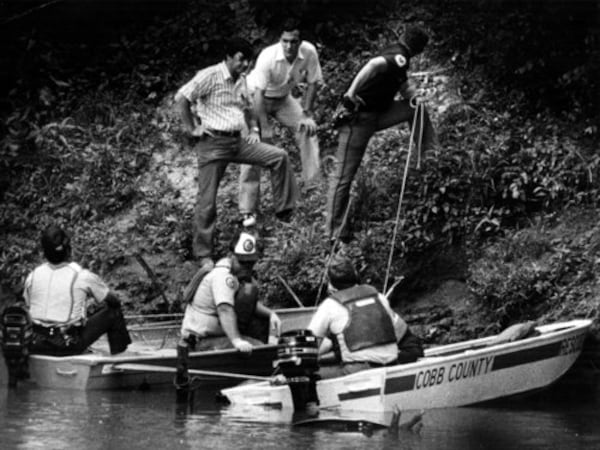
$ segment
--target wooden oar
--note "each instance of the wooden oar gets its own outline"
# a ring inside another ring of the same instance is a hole
[[[114,365],[113,368],[117,370],[132,371],[158,372],[163,373],[175,373],[176,369],[175,367],[146,364],[132,363],[120,363]],[[189,369],[188,372],[191,375],[199,375],[215,377],[233,378],[246,380],[269,381],[269,377],[241,374],[226,372],[193,369]]]
[[[301,308],[305,308],[305,305],[300,301],[298,297],[292,289],[284,279],[279,275],[277,275],[277,276],[279,280],[288,291],[291,295],[292,297],[299,306]]]

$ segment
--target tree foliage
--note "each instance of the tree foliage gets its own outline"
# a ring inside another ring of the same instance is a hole
[[[395,275],[420,265],[413,262],[438,248],[459,243],[472,245],[512,233],[535,216],[573,205],[597,206],[599,169],[597,116],[598,65],[597,6],[594,2],[420,1],[371,2],[324,0],[274,3],[264,0],[233,0],[224,2],[184,1],[158,12],[141,14],[142,2],[125,3],[135,12],[127,23],[93,9],[102,26],[94,28],[90,17],[58,32],[44,21],[52,16],[38,15],[3,31],[15,52],[3,56],[14,70],[4,85],[0,145],[0,244],[0,276],[17,291],[25,274],[39,259],[37,237],[45,224],[58,221],[72,229],[82,261],[120,286],[128,297],[147,296],[146,309],[153,308],[153,295],[137,276],[119,279],[128,255],[140,252],[175,255],[175,265],[190,259],[191,207],[180,203],[181,192],[167,179],[153,176],[157,155],[167,155],[172,147],[187,147],[171,108],[172,93],[201,67],[220,60],[222,40],[234,34],[241,35],[259,47],[276,39],[278,24],[292,12],[303,19],[305,36],[318,46],[327,84],[320,91],[316,114],[325,166],[329,166],[336,144],[336,132],[329,125],[330,114],[356,71],[381,47],[395,41],[403,24],[418,22],[429,28],[433,39],[427,52],[412,66],[421,85],[435,93],[427,100],[443,145],[424,155],[421,169],[411,169],[392,271]],[[408,144],[408,127],[403,126],[374,136],[353,189],[353,228],[357,245],[352,249],[366,281],[383,286]],[[314,192],[305,194],[292,229],[279,229],[266,222],[260,230],[270,245],[259,267],[267,303],[289,305],[289,295],[278,279],[283,277],[307,303],[315,302],[330,247],[322,232],[326,181]],[[218,233],[222,238],[237,221],[235,176],[227,175],[224,183]],[[538,275],[523,270],[515,285],[531,285]],[[175,298],[180,280],[173,283],[166,270],[162,280]],[[495,294],[474,288],[496,308]],[[293,148],[289,135],[283,137],[283,146]]]

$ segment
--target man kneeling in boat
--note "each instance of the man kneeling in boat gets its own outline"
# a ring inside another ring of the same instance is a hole
[[[253,345],[263,344],[259,340],[241,336],[246,333],[253,316],[267,318],[274,327],[280,327],[280,320],[276,313],[258,301],[258,290],[256,280],[252,277],[254,265],[259,258],[256,237],[244,230],[233,238],[228,256],[220,259],[212,269],[201,280],[191,301],[186,307],[181,330],[181,338],[177,348],[178,355],[176,385],[184,385],[187,381],[189,347],[195,350],[197,338],[205,341],[209,337],[227,337],[228,341],[225,346],[219,346],[220,349],[233,347],[243,353],[251,353]]]
[[[111,354],[124,352],[131,341],[122,312],[119,300],[100,277],[74,262],[69,262],[71,255],[70,239],[64,230],[57,226],[51,225],[42,232],[41,242],[44,254],[47,261],[36,268],[29,274],[25,282],[23,294],[33,323],[33,337],[30,346],[31,353],[61,356],[81,354],[103,334],[107,334]],[[94,304],[98,308],[88,317],[88,307]]]
[[[320,304],[311,320],[308,329],[316,336],[323,339],[319,348],[320,362],[320,374],[323,379],[343,375],[378,366],[412,362],[423,356],[423,350],[419,339],[411,333],[406,322],[392,310],[386,297],[381,294],[372,286],[360,283],[360,278],[351,261],[345,256],[335,255],[328,268],[328,284],[329,296]],[[335,365],[327,365],[327,361],[335,362]]]

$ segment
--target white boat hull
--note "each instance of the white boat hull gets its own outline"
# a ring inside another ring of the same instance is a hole
[[[392,411],[396,405],[404,410],[463,406],[544,388],[556,381],[569,369],[580,354],[587,331],[591,324],[589,320],[574,321],[537,327],[541,335],[505,344],[486,345],[493,342],[493,337],[433,348],[425,351],[425,357],[414,363],[371,369],[341,377],[317,381],[317,391],[320,407],[352,411]],[[284,408],[293,408],[292,395],[287,385],[273,386],[266,382],[225,389],[221,392],[233,403],[278,406]]]
[[[155,388],[160,387],[173,388],[173,374],[160,369],[175,367],[177,357],[175,348],[180,325],[178,323],[165,326],[133,326],[130,331],[133,341],[125,353],[111,356],[108,351],[108,343],[103,338],[92,346],[91,352],[79,355],[59,357],[33,354],[29,358],[29,380],[18,382],[22,384],[51,389],[91,390]],[[204,370],[261,376],[269,376],[272,372],[272,362],[277,353],[277,345],[256,346],[251,355],[245,355],[234,349],[213,350],[190,352],[189,368],[195,370]],[[229,377],[207,376],[200,378],[207,384],[230,385],[240,381]],[[9,377],[2,357],[0,360],[0,384],[6,384]],[[138,365],[141,370],[123,369],[120,365]],[[157,366],[157,370],[151,370],[150,366]]]

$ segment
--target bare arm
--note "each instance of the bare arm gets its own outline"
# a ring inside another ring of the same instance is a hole
[[[226,304],[219,304],[217,307],[217,311],[220,323],[222,328],[227,336],[232,342],[236,339],[241,339],[237,323],[237,318],[233,306]]]
[[[233,306],[229,304],[220,303],[217,307],[217,311],[220,323],[223,330],[235,348],[244,353],[250,353],[252,350],[252,345],[248,342],[241,338],[237,323],[237,318]]]
[[[303,97],[303,103],[302,107],[305,112],[310,115],[312,112],[313,104],[315,99],[319,84],[317,83],[308,83],[307,88]]]
[[[279,336],[281,332],[281,321],[278,315],[272,310],[264,305],[260,302],[257,302],[256,306],[255,313],[258,317],[263,317],[268,319],[270,323],[270,328],[273,328],[274,335]]]
[[[179,112],[186,132],[192,135],[196,125],[195,120],[191,110],[191,104],[189,100],[184,96],[180,96],[176,102],[176,107]]]
[[[269,308],[264,305],[260,302],[257,302],[256,306],[255,313],[258,317],[269,318],[274,312]]]
[[[254,93],[255,114],[259,124],[263,132],[263,138],[270,136],[268,132],[269,128],[268,119],[264,102],[264,96],[265,90],[260,89],[256,89]],[[264,135],[267,134],[267,136]]]

